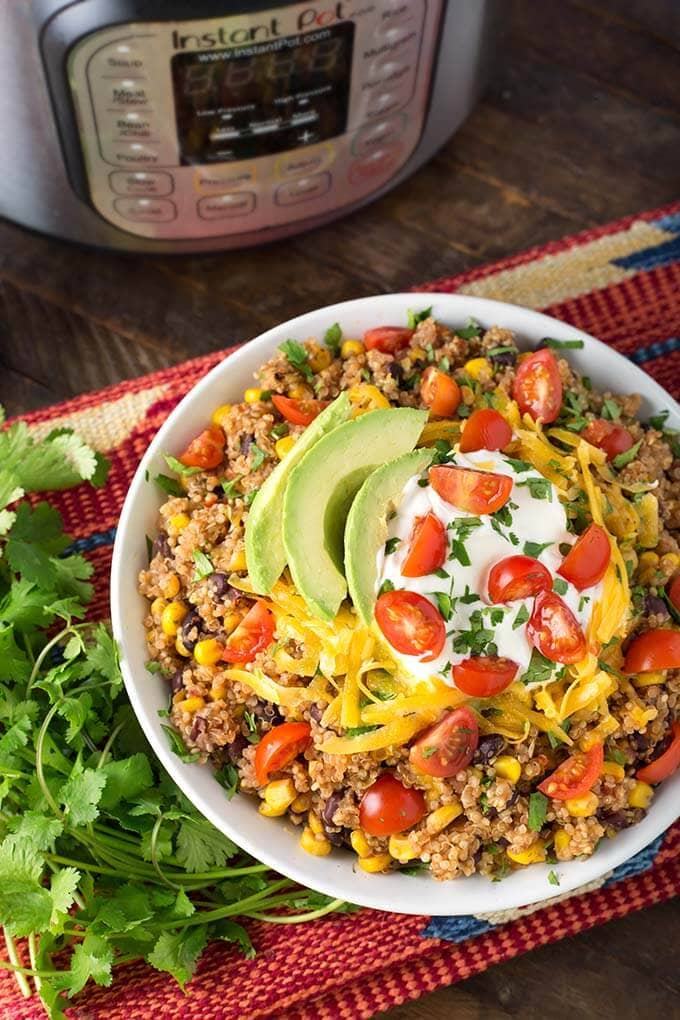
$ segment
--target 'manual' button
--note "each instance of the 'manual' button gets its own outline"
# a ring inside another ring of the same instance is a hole
[[[199,216],[204,219],[215,219],[248,215],[254,211],[256,202],[254,193],[240,191],[218,196],[207,196],[199,200],[197,206]]]

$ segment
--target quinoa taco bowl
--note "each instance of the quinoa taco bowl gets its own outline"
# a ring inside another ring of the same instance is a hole
[[[502,909],[555,896],[600,877],[652,840],[677,817],[680,752],[680,480],[677,403],[626,359],[576,329],[516,306],[461,296],[406,294],[362,299],[320,310],[273,329],[226,359],[192,390],[168,419],[143,458],[123,508],[112,570],[112,616],[131,702],[156,753],[196,807],[247,850],[294,879],[354,903],[415,913],[450,914]]]

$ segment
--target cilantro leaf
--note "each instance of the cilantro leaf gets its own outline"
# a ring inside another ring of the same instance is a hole
[[[551,870],[548,875],[548,881],[551,885],[558,886],[560,885],[560,881],[557,873],[553,870]]]
[[[435,599],[440,613],[444,620],[449,621],[452,615],[452,598],[448,593],[440,592],[433,592],[432,595]]]
[[[187,477],[200,473],[202,469],[199,467],[195,467],[187,466],[170,454],[165,454],[164,458],[169,468],[177,474]]]
[[[207,942],[208,931],[205,927],[195,926],[174,932],[165,931],[161,934],[152,951],[145,959],[156,969],[171,974],[183,989],[193,975],[199,958]]]
[[[327,329],[324,335],[324,342],[331,352],[333,357],[337,357],[339,353],[343,334],[340,325],[336,322]]]
[[[531,831],[540,832],[544,824],[548,805],[548,800],[546,796],[539,792],[534,792],[529,797],[528,820],[528,827]]]
[[[211,575],[215,569],[209,556],[199,549],[193,550],[193,557],[195,565],[195,569],[192,578],[192,582],[197,582]]]
[[[519,609],[512,624],[512,629],[515,630],[519,628],[523,624],[528,621],[530,615],[526,606],[522,605]]]
[[[464,339],[471,339],[476,338],[482,335],[483,330],[479,323],[474,318],[469,318],[466,326],[462,328],[455,328],[455,335]]]
[[[569,340],[559,340],[547,337],[542,339],[541,344],[542,346],[554,349],[582,349],[584,346],[584,341],[579,339]]]
[[[253,471],[258,470],[269,455],[257,445],[252,443],[250,450],[252,457],[251,466]]]
[[[550,680],[554,672],[555,664],[535,649],[533,649],[529,666],[521,678],[523,683],[544,682]]]
[[[181,485],[177,479],[161,473],[155,476],[153,480],[167,495],[174,497],[183,497],[185,493]]]
[[[557,593],[562,596],[566,594],[568,590],[568,584],[563,578],[557,577],[553,581],[553,590]]]
[[[285,355],[292,367],[296,369],[310,382],[313,378],[313,373],[309,363],[309,356],[305,347],[300,343],[294,340],[290,339],[280,344],[278,349]]]
[[[380,586],[378,594],[379,596],[391,591],[395,591],[395,587],[392,581],[388,579],[385,579]]]
[[[395,536],[387,540],[384,547],[385,555],[389,555],[394,553],[398,547],[401,542],[401,539]]]
[[[602,417],[609,420],[617,420],[621,415],[622,411],[620,405],[614,400],[610,398],[605,398],[603,402],[602,413]]]
[[[114,960],[113,951],[108,941],[99,935],[88,933],[80,944],[75,948],[71,962],[70,973],[69,994],[74,995],[81,991],[90,979],[100,986],[109,986],[112,982],[112,967]]]
[[[523,473],[532,469],[532,465],[529,463],[520,459],[512,458],[506,455],[505,458],[512,468],[515,473]]]
[[[615,456],[612,461],[613,466],[617,469],[621,469],[633,461],[637,455],[642,443],[642,439],[640,439],[631,447],[627,450]]]
[[[237,853],[238,849],[235,844],[207,821],[200,819],[186,819],[181,822],[176,841],[176,855],[179,862],[190,872],[205,872],[222,866]]]
[[[518,486],[527,486],[532,496],[537,499],[544,499],[552,501],[552,485],[549,479],[542,477],[532,477],[516,482]]]
[[[60,791],[59,797],[70,820],[74,825],[83,825],[94,821],[100,812],[98,806],[106,781],[106,777],[104,773],[91,768],[84,768],[77,762],[73,769],[69,778]]]
[[[523,551],[524,555],[537,559],[545,549],[549,548],[553,544],[552,542],[538,543],[530,541],[526,541],[523,546]]]
[[[432,313],[432,306],[430,306],[417,312],[412,309],[407,309],[407,324],[409,329],[415,329],[420,322],[424,321],[430,317]]]

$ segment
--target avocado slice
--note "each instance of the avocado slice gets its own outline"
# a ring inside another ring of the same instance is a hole
[[[324,620],[333,620],[347,591],[344,570],[344,531],[347,515],[355,495],[368,476],[379,465],[413,449],[427,419],[427,412],[410,408],[392,408],[372,411],[339,426],[316,443],[293,469],[285,489],[283,515],[283,540],[289,567],[296,587],[313,613]]]
[[[315,418],[300,436],[284,459],[278,464],[264,482],[257,493],[250,508],[246,522],[245,543],[246,559],[249,577],[255,592],[259,594],[266,594],[270,592],[286,565],[286,554],[283,541],[283,505],[285,488],[292,471],[310,449],[325,435],[349,419],[351,408],[348,392],[343,392]]]
[[[352,504],[347,520],[345,532],[345,568],[350,597],[362,621],[367,625],[371,624],[376,598],[377,554],[387,537],[387,514],[396,502],[409,479],[423,471],[432,462],[433,450],[423,449],[406,454],[381,466],[370,474],[359,490]]]

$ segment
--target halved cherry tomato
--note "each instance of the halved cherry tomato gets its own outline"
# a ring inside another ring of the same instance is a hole
[[[680,614],[680,573],[672,581],[667,592],[667,596],[671,604],[676,611]]]
[[[232,633],[228,636],[222,658],[229,662],[246,663],[252,661],[259,652],[267,648],[273,640],[275,629],[275,619],[273,613],[259,600],[250,609]]]
[[[585,655],[587,647],[585,636],[575,616],[559,595],[551,591],[542,591],[536,597],[532,614],[526,626],[527,637],[540,653],[552,661],[567,664],[577,662]]]
[[[421,791],[404,786],[391,772],[384,772],[364,793],[359,806],[359,817],[361,828],[372,836],[387,836],[397,834],[417,824],[427,813],[426,801]]]
[[[552,774],[547,777],[538,785],[538,789],[547,796],[556,800],[567,800],[579,797],[590,791],[593,786],[601,775],[604,759],[604,750],[602,744],[595,744],[586,752],[577,752],[565,760]]]
[[[466,659],[453,667],[453,678],[457,688],[472,697],[487,698],[499,694],[511,684],[518,670],[518,664],[508,658],[492,656],[479,656]]]
[[[550,350],[543,349],[533,353],[519,364],[513,386],[513,396],[522,413],[527,413],[536,421],[540,420],[544,423],[551,423],[558,417],[562,402],[562,383],[556,359]]]
[[[637,771],[636,775],[639,780],[649,783],[659,783],[666,779],[680,767],[680,721],[675,721],[671,728],[672,740],[663,753],[642,768]]]
[[[423,375],[420,392],[423,403],[429,408],[433,417],[450,417],[456,412],[461,400],[461,391],[456,381],[449,375],[438,370],[433,366],[429,366]]]
[[[611,559],[611,547],[608,535],[604,528],[595,523],[591,523],[587,529],[580,535],[564,559],[557,572],[581,591],[598,583],[604,575]]]
[[[327,405],[328,401],[314,400],[298,400],[283,395],[275,394],[271,398],[273,404],[286,420],[292,424],[306,426],[310,424]]]
[[[493,566],[489,574],[488,585],[489,599],[493,604],[527,598],[552,589],[552,578],[547,568],[539,560],[523,555],[514,555],[502,559]]]
[[[418,593],[405,590],[398,590],[382,593],[376,602],[375,617],[378,625],[388,641],[395,649],[403,654],[421,656],[423,662],[430,662],[437,658],[443,648],[446,634],[444,621],[441,615],[429,600]]]
[[[440,720],[422,734],[411,747],[409,755],[411,763],[425,774],[437,777],[450,777],[465,769],[472,759],[479,741],[479,729],[476,716],[466,705],[443,714]]]
[[[367,330],[363,338],[364,344],[367,350],[375,349],[383,353],[391,354],[408,345],[414,333],[414,329],[392,326],[383,326]]]
[[[512,429],[504,417],[496,410],[489,408],[483,408],[474,411],[465,422],[459,447],[461,452],[469,452],[479,450],[502,450],[512,439]]]
[[[452,466],[439,465],[429,469],[429,479],[430,483],[439,496],[452,505],[476,515],[491,514],[502,508],[511,496],[513,480],[508,476],[485,471],[480,471]]]
[[[215,468],[222,462],[225,443],[225,434],[218,425],[211,425],[192,440],[178,459],[186,466],[207,469]]]
[[[624,662],[624,672],[631,674],[668,669],[680,668],[680,630],[673,630],[666,628],[661,628],[654,630],[648,631],[634,638],[627,650]]]
[[[616,456],[629,450],[634,444],[633,438],[628,430],[624,427],[602,419],[594,419],[588,423],[581,433],[582,437],[589,443],[603,450],[606,454],[608,460],[612,460]]]
[[[425,516],[417,518],[414,525],[406,558],[401,569],[402,576],[409,577],[419,577],[432,573],[440,568],[444,562],[448,551],[448,544],[445,527],[433,512],[428,512]]]
[[[289,764],[308,747],[311,740],[311,726],[305,722],[287,722],[274,727],[265,734],[256,746],[254,761],[256,779],[260,785],[264,785],[268,782],[270,774],[281,770]]]

